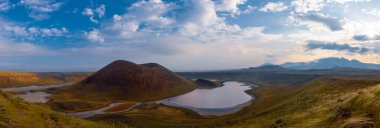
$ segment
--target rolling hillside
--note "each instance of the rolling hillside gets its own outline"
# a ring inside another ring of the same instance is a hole
[[[99,122],[125,123],[137,127],[160,127],[164,128],[171,127],[195,127],[236,128],[273,128],[290,127],[294,128],[315,127],[326,128],[324,127],[341,128],[372,128],[380,126],[380,108],[378,104],[380,101],[380,82],[371,80],[359,79],[333,78],[318,78],[304,84],[303,86],[265,86],[249,91],[258,98],[251,105],[236,113],[230,115],[219,117],[201,117],[185,109],[156,104],[150,104],[135,108],[132,111],[121,114],[117,114],[101,115],[89,118],[92,120]]]
[[[62,83],[71,82],[75,82],[83,80],[85,78],[91,74],[89,73],[41,73],[23,72],[19,72],[1,71],[0,74],[0,88],[14,87],[18,87],[32,85],[45,85]]]
[[[1,93],[0,100],[0,127],[27,127],[26,123],[31,123],[25,118],[33,118],[32,122],[41,122],[32,125],[36,127],[89,127],[98,126],[107,127],[116,126],[111,124],[115,124],[119,127],[155,127],[159,128],[178,127],[219,127],[265,128],[296,127],[307,127],[358,128],[374,128],[380,126],[380,87],[379,72],[375,70],[367,70],[351,68],[318,69],[310,70],[290,70],[275,66],[267,66],[260,68],[252,68],[248,70],[213,72],[183,72],[179,74],[188,78],[201,79],[216,79],[220,81],[231,80],[259,84],[258,88],[246,92],[256,97],[252,104],[238,112],[228,115],[219,117],[211,116],[201,116],[190,110],[153,103],[144,104],[134,108],[130,111],[123,113],[100,115],[88,118],[88,120],[75,119],[51,110],[44,106],[24,102],[11,95]],[[195,83],[178,76],[158,64],[144,64],[140,65],[125,61],[115,61],[92,75],[84,79],[74,86],[48,90],[54,95],[48,105],[55,110],[70,112],[81,111],[101,107],[115,101],[144,101],[182,94],[195,88]],[[209,81],[198,81],[199,85],[213,86],[218,84]],[[19,116],[20,111],[24,116]]]
[[[376,111],[379,109],[378,104],[379,100],[380,82],[371,80],[355,79],[318,78],[307,83],[295,93],[291,94],[288,98],[284,99],[280,102],[268,105],[261,106],[259,103],[269,101],[258,101],[255,113],[256,117],[249,121],[244,122],[236,126],[247,127],[245,126],[256,127],[361,127],[367,127],[369,128],[379,126],[380,121],[379,118],[380,114]],[[258,93],[260,90],[256,90]]]
[[[0,127],[3,128],[62,128],[109,128],[113,127],[112,125],[93,122],[86,120],[70,117],[62,113],[56,112],[51,110],[46,106],[29,103],[25,102],[11,94],[7,94],[0,91]]]

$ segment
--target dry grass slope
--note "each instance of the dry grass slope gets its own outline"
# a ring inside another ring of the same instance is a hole
[[[32,85],[45,85],[62,83],[71,82],[76,82],[82,80],[89,75],[91,74],[89,73],[42,73],[22,72],[21,72],[0,71],[0,88],[14,87],[18,87]]]
[[[373,108],[375,104],[379,102],[378,98],[376,95],[379,91],[380,86],[378,81],[366,80],[344,79],[320,78],[307,83],[305,86],[292,96],[279,103],[267,108],[262,108],[256,111],[255,118],[244,123],[237,125],[237,127],[322,127],[320,128],[329,127],[338,127],[365,126],[371,127],[378,126],[379,121],[378,118],[380,115],[376,112],[371,112],[371,110],[375,110],[380,108]]]
[[[13,95],[0,92],[0,127],[3,128],[62,128],[108,128],[117,127],[112,125],[106,124],[97,123],[81,119],[70,117],[62,113],[56,112],[51,110],[44,106],[25,102],[17,98]]]

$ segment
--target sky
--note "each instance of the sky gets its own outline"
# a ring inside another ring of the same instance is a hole
[[[94,71],[115,60],[121,59],[139,63],[156,62],[174,71],[228,69],[257,66],[265,63],[280,64],[287,62],[302,62],[329,57],[343,57],[369,63],[380,63],[380,6],[380,1],[374,0],[84,0],[80,2],[72,0],[0,0],[0,70],[33,71],[68,71]]]

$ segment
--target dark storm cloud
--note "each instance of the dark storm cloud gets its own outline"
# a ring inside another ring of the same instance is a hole
[[[377,35],[373,37],[372,38],[366,35],[357,35],[353,36],[353,39],[357,41],[365,41],[376,40],[380,40],[380,35]]]
[[[301,19],[302,20],[315,22],[320,23],[327,27],[332,31],[336,31],[343,30],[343,26],[344,24],[341,19],[335,17],[327,16],[323,14],[319,13],[312,13],[300,17]]]
[[[340,44],[333,42],[329,42],[317,41],[311,40],[306,42],[309,43],[306,46],[306,47],[308,50],[321,49],[330,50],[343,51],[347,51],[353,53],[365,54],[366,53],[370,51],[370,49],[363,47],[357,47],[351,46],[348,44]]]

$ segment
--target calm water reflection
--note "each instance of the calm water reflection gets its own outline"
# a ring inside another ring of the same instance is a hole
[[[255,86],[247,86],[243,83],[231,81],[228,82],[223,82],[224,86],[216,88],[210,89],[197,89],[189,93],[159,101],[161,103],[171,106],[188,108],[193,110],[197,112],[202,115],[224,115],[232,113],[237,111],[251,103],[249,102],[255,98],[249,95],[245,91],[250,89]]]
[[[50,94],[43,92],[39,91],[37,92],[28,92],[25,94],[20,94],[16,96],[18,96],[26,101],[30,102],[41,103],[45,103],[49,101],[48,97],[52,94]]]
[[[52,95],[45,92],[40,91],[43,90],[54,88],[58,88],[66,86],[70,86],[74,84],[75,83],[63,83],[65,84],[60,84],[48,85],[40,86],[34,85],[22,87],[7,88],[1,89],[2,91],[9,92],[14,92],[19,93],[23,92],[23,94],[16,95],[19,97],[25,100],[25,101],[39,103],[45,103],[49,101],[48,97]]]

